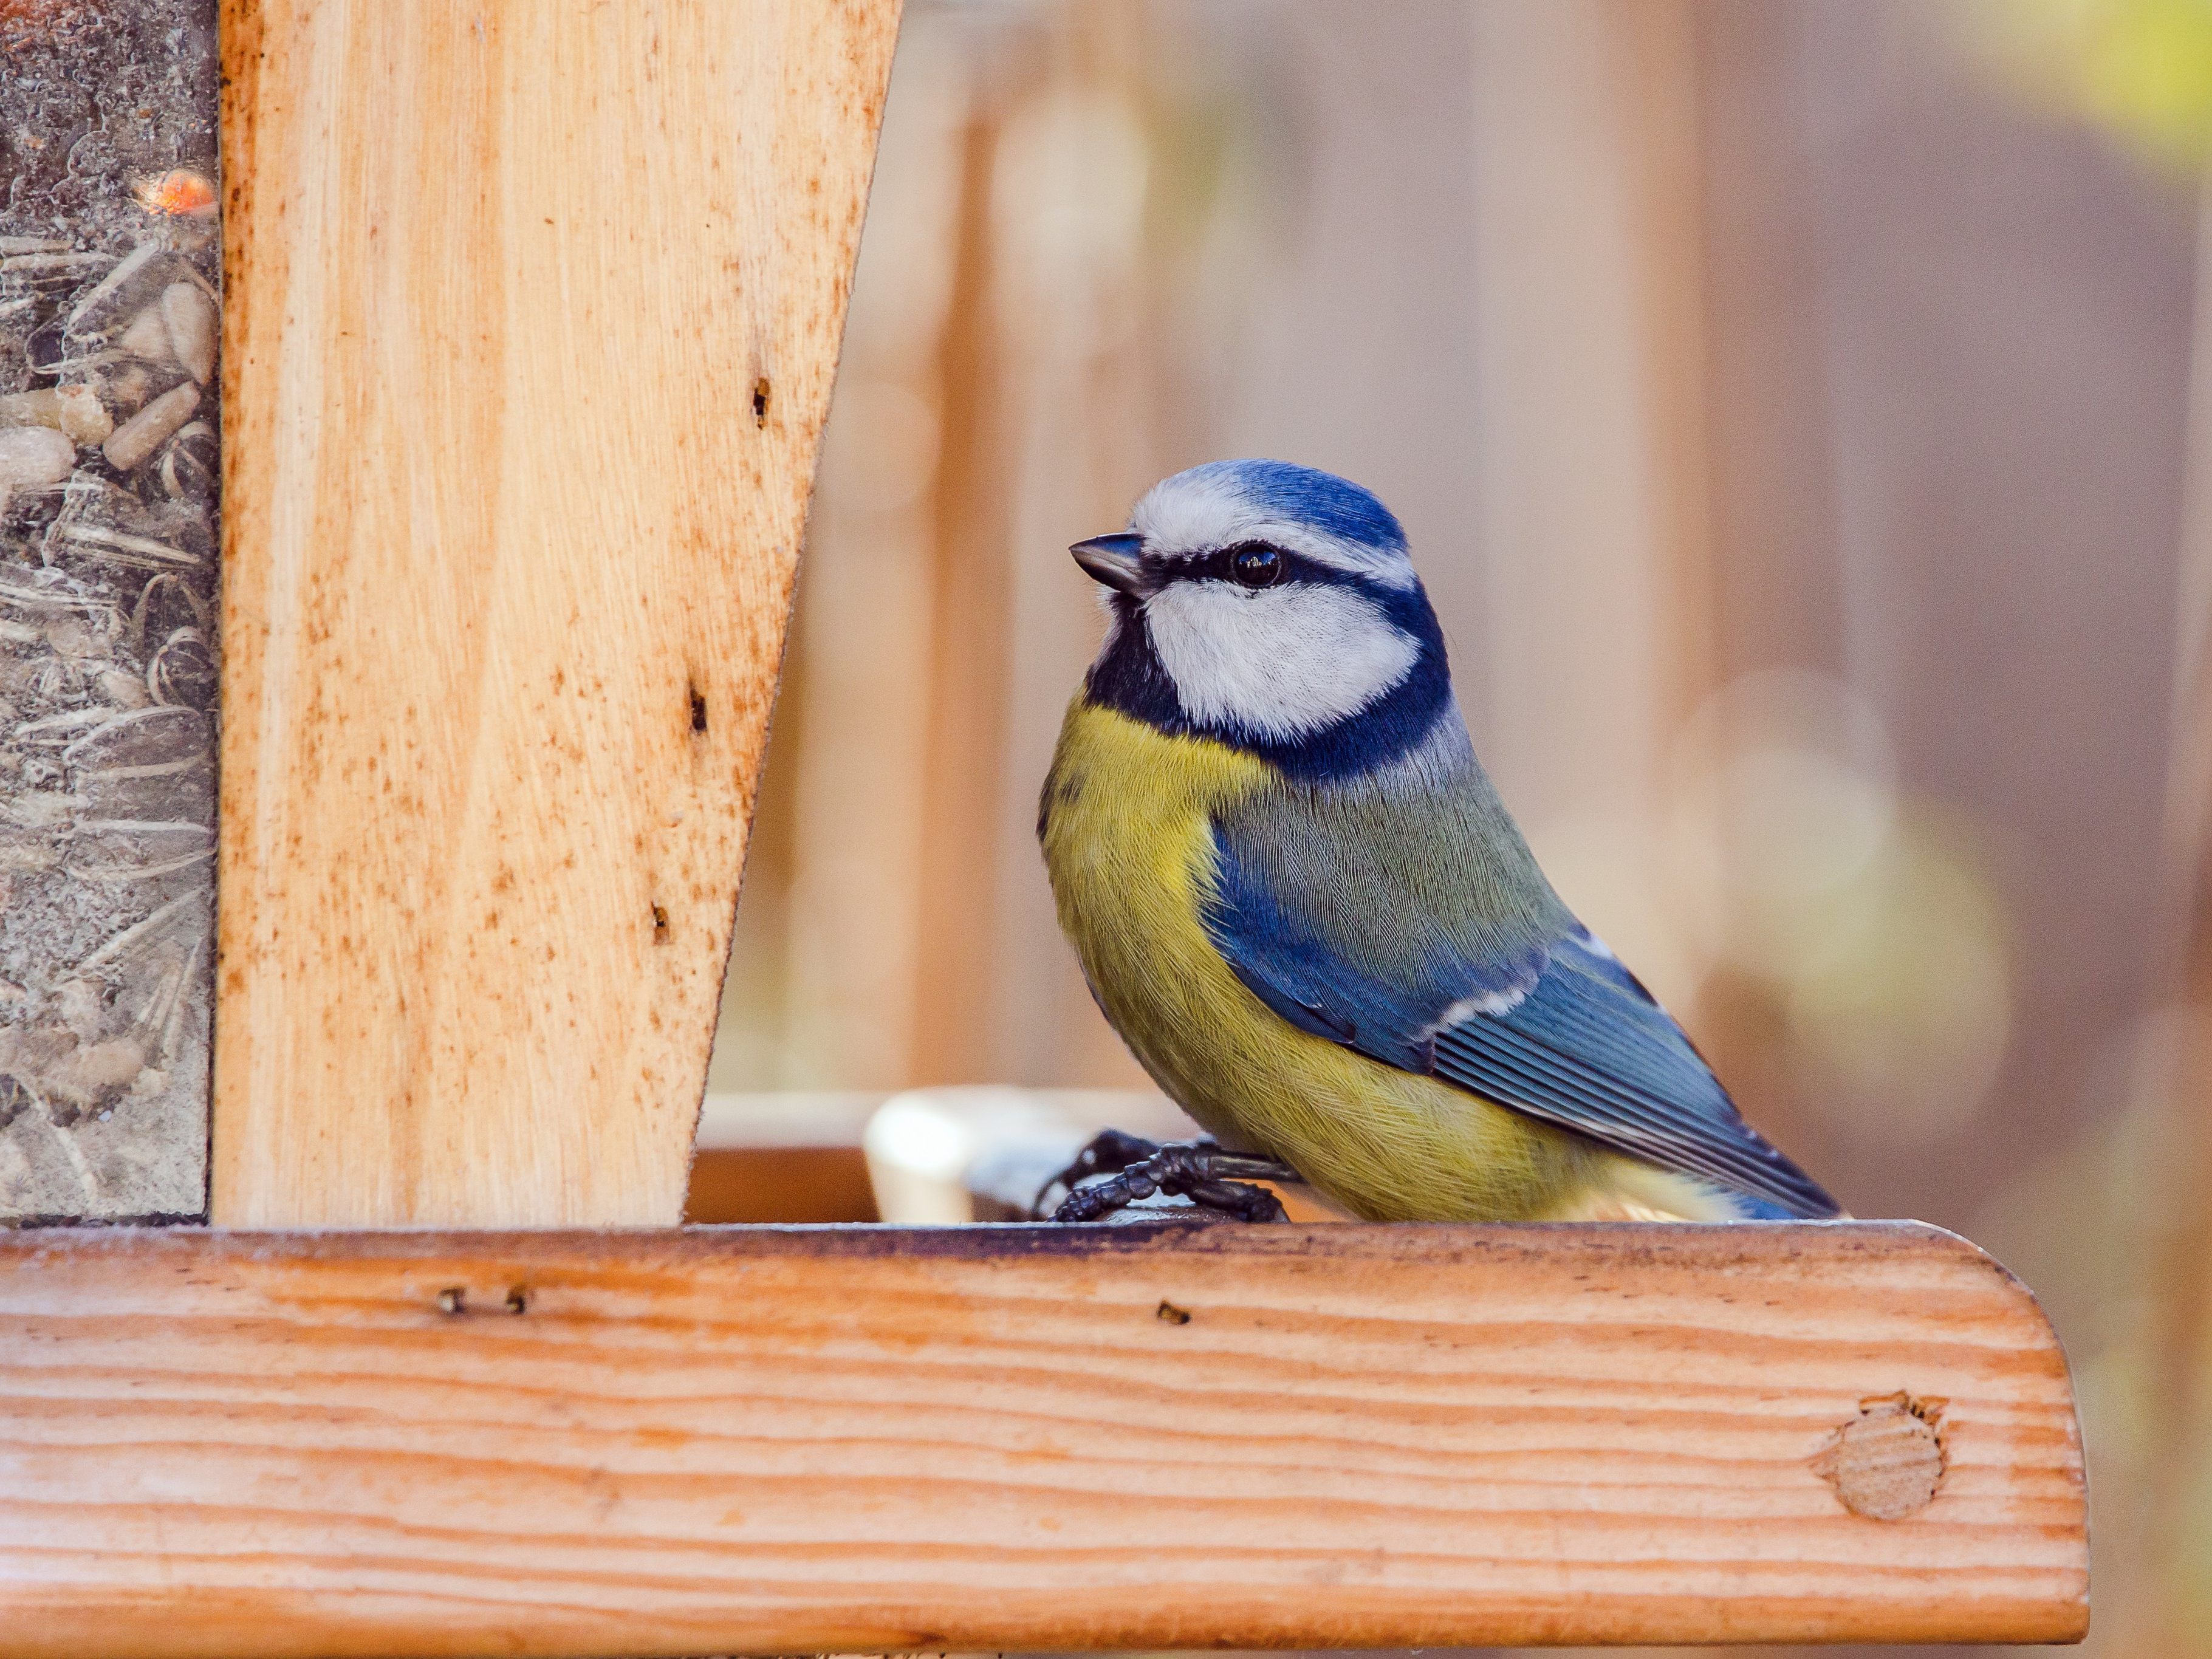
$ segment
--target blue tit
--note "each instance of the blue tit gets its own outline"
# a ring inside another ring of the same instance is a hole
[[[1554,893],[1474,754],[1451,684],[1443,638],[1397,521],[1373,495],[1331,474],[1283,463],[1248,459],[1202,465],[1164,480],[1137,503],[1127,531],[1076,544],[1074,558],[1105,589],[1110,626],[1066,718],[1040,805],[1039,833],[1060,918],[1102,1011],[1154,1080],[1217,1140],[1165,1150],[1108,1136],[1066,1178],[1121,1170],[1097,1202],[1074,1190],[1061,1218],[1079,1219],[1164,1188],[1259,1218],[1276,1211],[1271,1195],[1229,1176],[1300,1179],[1341,1209],[1369,1220],[1735,1219],[1834,1217],[1838,1206],[1818,1184],[1748,1126],[1678,1024]]]

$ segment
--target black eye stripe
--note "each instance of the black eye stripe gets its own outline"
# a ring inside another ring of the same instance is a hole
[[[1170,557],[1158,561],[1158,575],[1163,580],[1212,580],[1226,581],[1254,590],[1275,586],[1294,576],[1331,580],[1334,574],[1312,562],[1267,543],[1248,541],[1195,557]],[[1254,563],[1258,555],[1272,562],[1261,580],[1252,580],[1261,569]]]

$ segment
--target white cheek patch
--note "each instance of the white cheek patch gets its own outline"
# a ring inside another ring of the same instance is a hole
[[[1294,582],[1255,592],[1216,580],[1174,581],[1148,601],[1144,613],[1156,652],[1175,685],[1185,714],[1199,724],[1237,727],[1268,740],[1289,740],[1326,728],[1360,711],[1402,682],[1419,659],[1420,647],[1370,602],[1343,586]]]

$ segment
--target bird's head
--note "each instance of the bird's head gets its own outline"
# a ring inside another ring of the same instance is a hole
[[[1464,727],[1453,704],[1443,638],[1396,520],[1370,492],[1327,472],[1275,461],[1240,459],[1205,465],[1164,479],[1138,501],[1126,531],[1074,544],[1073,557],[1107,592],[1112,625],[1085,684],[1090,699],[1171,732],[1206,738],[1257,752],[1292,775],[1318,779],[1355,775],[1436,744],[1463,748]]]

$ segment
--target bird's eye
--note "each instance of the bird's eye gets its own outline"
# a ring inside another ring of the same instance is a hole
[[[1284,559],[1279,550],[1263,546],[1252,546],[1238,550],[1232,555],[1230,562],[1231,574],[1237,583],[1249,589],[1257,590],[1270,586],[1280,580],[1284,573]]]

